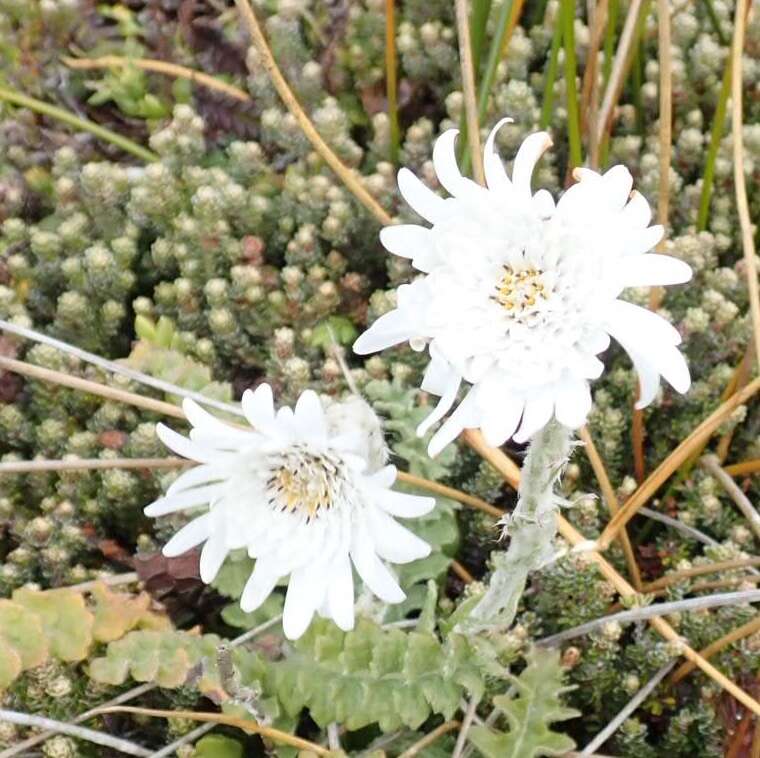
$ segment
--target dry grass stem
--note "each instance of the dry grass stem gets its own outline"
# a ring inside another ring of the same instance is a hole
[[[629,65],[639,16],[643,0],[632,0],[628,10],[615,55],[609,79],[603,97],[599,115],[596,125],[596,132],[593,143],[596,147],[597,153],[591,157],[592,165],[598,165],[598,151],[606,132],[613,118],[614,109],[622,91]]]
[[[748,0],[737,0],[735,11],[733,39],[731,54],[732,66],[731,87],[733,159],[734,181],[737,209],[741,230],[741,234],[753,329],[755,355],[760,357],[760,290],[756,260],[752,223],[748,204],[744,168],[743,127],[743,79],[742,60],[748,4]]]
[[[474,66],[473,63],[469,24],[469,9],[467,0],[455,0],[456,22],[459,47],[459,53],[467,129],[467,138],[475,180],[481,185],[485,184],[485,177],[480,140]]]
[[[273,85],[283,102],[298,123],[303,132],[316,151],[362,205],[383,225],[389,225],[393,222],[391,217],[367,190],[356,173],[342,162],[317,131],[295,96],[280,70],[269,47],[267,41],[248,0],[235,0],[235,4],[244,23],[250,34],[253,44],[260,56],[263,65],[270,77]]]
[[[156,59],[132,58],[110,55],[96,58],[76,58],[64,56],[60,59],[69,68],[87,70],[134,66],[143,70],[159,73],[178,78],[184,78],[243,102],[250,102],[252,98],[248,92],[207,74],[176,64]]]
[[[398,756],[398,758],[413,758],[419,754],[424,749],[432,744],[445,734],[460,727],[460,722],[455,720],[445,722],[427,734],[421,739]]]
[[[97,470],[124,469],[170,469],[196,465],[194,461],[172,457],[165,458],[141,458],[87,459],[69,458],[61,460],[41,460],[0,462],[0,474],[38,473],[47,472]]]
[[[756,379],[720,406],[691,433],[646,480],[634,493],[609,523],[598,540],[599,550],[606,550],[618,532],[659,489],[662,484],[688,459],[699,446],[707,441],[724,420],[740,405],[745,402],[760,389],[760,379]]]
[[[456,560],[452,560],[451,565],[452,570],[465,584],[469,584],[475,581],[474,577],[460,562]]]
[[[621,509],[603,462],[597,450],[587,426],[583,426],[579,432],[579,436],[584,444],[584,448],[598,482],[605,502],[612,517]],[[634,586],[640,592],[642,585],[640,572],[636,561],[635,554],[626,530],[622,529],[619,535],[619,540],[624,553],[630,576]]]
[[[498,518],[502,516],[504,511],[477,497],[462,492],[454,488],[443,485],[436,482],[401,471],[397,473],[397,480],[406,484],[424,489],[432,493],[447,497],[456,501],[487,513]]]
[[[745,624],[733,630],[704,648],[699,654],[705,659],[708,659],[728,646],[733,643],[760,631],[760,615]],[[675,685],[693,671],[697,666],[691,661],[686,661],[675,671],[670,680],[670,685]]]
[[[45,368],[7,357],[0,356],[0,369],[88,393],[164,415],[170,416],[178,419],[184,419],[184,415],[180,407],[170,403],[145,397],[138,394],[115,388],[96,382],[69,375],[55,370]]]
[[[730,465],[723,467],[726,473],[731,476],[739,476],[751,474],[754,474],[760,471],[760,459],[754,459]]]
[[[220,725],[232,726],[247,732],[257,734],[266,739],[320,755],[330,755],[329,750],[317,744],[274,728],[261,725],[255,721],[217,713],[208,713],[185,710],[168,710],[122,706],[95,709],[97,715],[103,715],[111,713],[129,713],[134,715],[170,719],[186,719],[191,721],[208,722]]]
[[[650,593],[660,589],[665,588],[682,581],[693,577],[711,573],[716,573],[725,571],[736,570],[760,566],[760,558],[748,558],[744,559],[736,559],[717,562],[701,565],[668,574],[658,579],[646,584],[643,589],[643,593]]]

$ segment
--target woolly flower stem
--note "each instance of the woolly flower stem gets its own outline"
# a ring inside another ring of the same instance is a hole
[[[555,485],[567,461],[571,448],[570,432],[553,420],[533,438],[524,463],[518,493],[518,502],[513,512],[502,520],[505,535],[510,537],[509,547],[505,552],[494,554],[494,569],[488,589],[465,623],[469,628],[506,627],[512,623],[529,573],[550,560],[553,554],[552,542],[557,530],[558,497],[555,493]]]

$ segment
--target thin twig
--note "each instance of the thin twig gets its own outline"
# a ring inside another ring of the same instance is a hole
[[[76,58],[65,56],[61,58],[62,62],[70,68],[86,70],[109,68],[119,68],[133,66],[140,69],[186,79],[222,93],[239,101],[248,102],[252,100],[250,94],[244,90],[210,75],[177,64],[155,59],[139,58],[131,58],[112,55],[108,55],[96,58]]]
[[[23,726],[52,731],[116,750],[122,753],[137,756],[151,756],[151,751],[127,740],[119,738],[94,730],[58,721],[48,718],[0,708],[0,722],[7,722]]]
[[[244,415],[239,405],[228,403],[214,399],[180,386],[154,377],[132,368],[122,362],[112,361],[61,340],[56,339],[36,330],[18,325],[5,320],[0,320],[0,330],[42,344],[52,347],[66,354],[71,355],[82,361],[116,374],[122,375],[138,383],[166,393],[192,399],[199,403],[226,412],[241,416]]]
[[[479,700],[474,697],[472,697],[465,711],[462,723],[458,735],[454,750],[452,754],[452,758],[461,758],[463,750],[467,743],[467,737],[475,716]]]
[[[630,4],[618,44],[612,68],[603,97],[599,115],[596,125],[596,132],[594,144],[599,148],[612,118],[614,109],[622,90],[626,74],[629,66],[633,44],[638,23],[638,19],[643,0],[633,0]],[[599,161],[597,155],[592,158],[593,165],[598,165]]]
[[[668,574],[645,585],[643,589],[643,593],[650,593],[660,589],[665,588],[689,578],[706,574],[735,570],[746,569],[760,565],[760,558],[747,558],[722,561],[699,565],[686,569]]]
[[[455,0],[456,22],[459,46],[459,53],[467,128],[467,138],[474,176],[477,182],[482,185],[486,183],[481,150],[475,84],[475,75],[473,64],[469,25],[469,14],[467,0]]]
[[[745,638],[760,630],[760,615],[745,624],[735,629],[706,646],[700,653],[703,658],[708,659],[729,645],[737,641]],[[695,664],[691,661],[686,661],[676,670],[670,680],[670,685],[675,685],[684,678],[696,668]]]
[[[460,727],[460,722],[455,720],[445,722],[427,734],[421,739],[398,756],[398,758],[413,758],[419,754],[422,750],[432,744],[438,739],[445,734]]]
[[[297,100],[280,70],[272,53],[259,23],[248,0],[235,0],[236,7],[250,34],[254,46],[259,54],[263,66],[269,75],[273,85],[283,102],[298,123],[303,132],[316,151],[362,205],[383,225],[391,225],[392,218],[366,189],[353,170],[344,164],[322,138]]]
[[[77,592],[88,592],[99,586],[105,585],[111,587],[119,586],[136,583],[141,580],[137,572],[128,572],[126,573],[111,575],[61,588]]]
[[[282,614],[278,614],[278,615],[252,629],[247,631],[231,641],[228,646],[230,648],[235,648],[244,644],[253,638],[275,626],[281,622],[282,618]]]
[[[755,533],[756,537],[760,538],[760,516],[750,500],[732,478],[720,465],[718,459],[714,456],[705,456],[701,461],[702,466],[719,482],[731,498],[748,521],[751,529]]]
[[[733,374],[729,384],[724,391],[722,399],[729,397],[741,388],[745,386],[750,379],[755,356],[754,341],[749,341],[742,358]],[[736,425],[730,425],[728,429],[724,432],[716,448],[716,455],[722,464],[728,456],[733,435],[737,427]]]
[[[158,160],[158,156],[135,142],[93,122],[74,115],[63,109],[45,102],[4,87],[0,86],[0,101],[5,101],[31,110],[67,124],[80,131],[86,131],[104,141],[112,144],[146,162],[153,162]]]
[[[81,459],[74,457],[58,460],[40,460],[0,462],[0,474],[40,473],[45,472],[99,470],[122,469],[170,469],[196,465],[194,461],[174,457],[160,458],[147,458]]]
[[[489,446],[486,442],[481,432],[477,429],[465,429],[461,436],[463,440],[476,452],[483,458],[488,461],[497,468],[508,483],[516,490],[520,480],[520,470],[518,466],[499,449]]]
[[[538,640],[536,644],[547,647],[559,644],[594,631],[612,622],[625,623],[635,622],[676,613],[681,613],[743,603],[749,603],[760,602],[760,590],[755,589],[728,593],[723,593],[670,602],[653,604],[601,617],[542,639]]]
[[[733,39],[731,54],[732,63],[731,88],[733,160],[734,180],[737,210],[741,229],[741,234],[754,337],[755,354],[760,360],[760,290],[755,253],[753,231],[747,197],[744,169],[743,128],[743,75],[742,64],[747,8],[747,0],[737,0],[735,11]]]
[[[643,507],[638,510],[638,514],[668,526],[680,532],[690,538],[696,541],[709,546],[716,546],[720,544],[718,541],[701,531],[678,520],[648,508]]]
[[[202,725],[180,737],[176,740],[163,748],[151,754],[151,758],[165,758],[176,753],[179,748],[197,740],[215,728],[217,724],[210,723]]]
[[[584,444],[584,448],[600,487],[603,496],[612,517],[619,511],[620,506],[600,455],[597,450],[587,426],[583,426],[579,432],[579,436]],[[639,569],[635,557],[634,551],[626,530],[622,529],[619,534],[619,538],[626,560],[630,576],[635,588],[640,592],[642,583]]]
[[[41,367],[4,356],[0,356],[0,369],[85,392],[108,399],[142,408],[146,410],[180,419],[185,418],[181,408],[170,403],[149,398],[130,392],[111,387],[100,383],[73,376],[54,370]]]
[[[682,655],[693,662],[714,681],[757,715],[760,716],[760,704],[688,645],[665,619],[657,617],[648,620],[652,627],[665,639],[678,645]],[[603,577],[609,581],[623,599],[637,597],[635,590],[596,549],[582,553],[595,563]],[[589,541],[562,516],[558,514],[557,519],[558,529],[562,537],[573,546],[585,544]],[[502,451],[492,449],[488,459],[508,482],[512,476],[512,463]]]
[[[52,731],[46,728],[46,731],[36,734],[0,752],[0,758],[12,758],[22,753],[55,735],[58,730]],[[121,704],[137,698],[156,688],[156,684],[146,682],[121,694],[99,707],[105,707]],[[93,717],[95,709],[90,709],[72,720],[71,724],[79,724],[88,720]]]
[[[634,493],[607,525],[598,541],[599,549],[606,550],[618,532],[657,491],[662,484],[684,463],[698,446],[709,438],[720,425],[737,407],[745,402],[760,389],[760,378],[757,378],[722,404],[685,439],[673,451]]]
[[[642,704],[674,666],[676,661],[672,660],[662,666],[650,680],[644,685],[603,730],[599,732],[593,740],[581,751],[580,756],[591,756],[611,737],[628,717]]]

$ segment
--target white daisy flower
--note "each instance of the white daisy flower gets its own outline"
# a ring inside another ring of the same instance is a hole
[[[523,443],[554,416],[563,425],[576,429],[584,423],[591,406],[589,380],[599,377],[604,366],[596,356],[606,350],[613,336],[629,354],[639,374],[641,393],[638,408],[649,404],[655,396],[661,375],[682,394],[691,385],[687,364],[676,346],[682,341],[676,329],[656,314],[618,298],[625,288],[688,282],[692,271],[686,263],[665,255],[647,254],[663,236],[662,226],[648,226],[652,215],[647,201],[632,189],[632,177],[625,167],[617,165],[602,175],[588,169],[576,169],[576,183],[555,203],[547,190],[531,191],[531,177],[536,163],[552,141],[544,131],[530,135],[519,148],[510,179],[493,147],[497,130],[512,119],[502,119],[486,141],[484,160],[487,189],[460,175],[455,156],[456,130],[449,130],[436,141],[432,158],[439,182],[452,197],[440,198],[404,167],[397,177],[402,196],[432,227],[410,224],[386,227],[381,232],[380,241],[391,253],[408,258],[424,275],[397,290],[397,308],[379,318],[353,345],[357,354],[369,354],[408,340],[414,350],[429,349],[430,359],[421,387],[441,399],[417,432],[421,435],[450,412],[463,379],[473,386],[432,439],[428,451],[434,456],[466,428],[480,428],[489,444],[498,446],[511,437]]]
[[[192,427],[189,439],[158,423],[157,436],[174,452],[201,464],[176,478],[165,496],[145,508],[146,515],[156,517],[187,509],[202,508],[202,512],[171,538],[162,551],[167,556],[176,556],[204,542],[199,567],[203,582],[212,582],[230,550],[245,548],[256,563],[240,600],[243,611],[252,611],[260,606],[283,577],[290,576],[284,607],[283,625],[286,636],[294,640],[304,633],[315,613],[332,618],[341,629],[348,630],[354,626],[354,585],[352,565],[368,589],[388,604],[401,602],[406,596],[384,562],[405,563],[428,556],[429,545],[395,521],[394,517],[417,517],[432,510],[435,500],[392,491],[397,469],[385,465],[385,448],[377,418],[359,398],[324,408],[318,396],[310,389],[302,393],[294,408],[273,409],[272,389],[264,383],[255,392],[245,391],[241,407],[252,428],[238,428],[216,418],[189,399],[182,406]]]

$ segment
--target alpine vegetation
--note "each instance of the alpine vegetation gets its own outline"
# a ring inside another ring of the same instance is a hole
[[[421,387],[441,399],[417,432],[422,435],[451,411],[463,380],[473,386],[430,441],[429,453],[435,455],[467,428],[479,428],[494,447],[511,438],[524,443],[553,417],[570,430],[583,425],[591,408],[590,380],[598,378],[605,367],[597,356],[608,348],[611,335],[625,348],[637,369],[641,386],[639,409],[654,400],[661,375],[681,394],[689,388],[690,378],[685,359],[677,348],[682,337],[663,317],[619,297],[626,288],[684,283],[692,277],[689,265],[671,256],[649,253],[664,235],[662,225],[650,226],[651,212],[645,197],[632,190],[633,178],[623,165],[614,166],[602,175],[589,169],[575,169],[576,182],[556,202],[547,190],[532,191],[531,180],[537,162],[552,143],[547,132],[528,135],[517,152],[510,178],[493,146],[498,130],[512,119],[502,119],[490,133],[483,152],[487,188],[460,174],[455,155],[456,130],[448,130],[434,143],[433,162],[437,178],[451,198],[440,198],[405,167],[400,170],[397,183],[405,200],[431,227],[413,224],[384,227],[379,238],[389,252],[408,259],[424,275],[398,289],[398,307],[382,316],[355,342],[354,350],[363,355],[407,341],[415,351],[428,348],[430,359]]]

